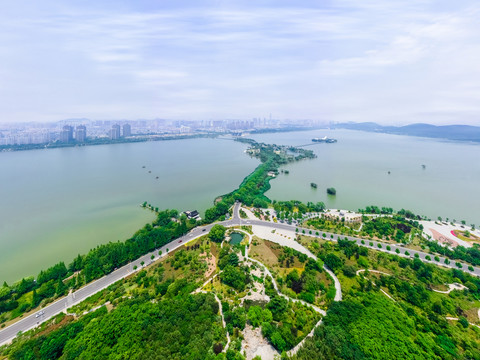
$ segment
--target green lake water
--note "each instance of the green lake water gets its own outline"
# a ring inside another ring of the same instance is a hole
[[[243,237],[243,235],[239,233],[235,232],[232,232],[230,236],[230,244],[234,245],[238,244],[242,241]]]
[[[154,219],[153,213],[138,206],[145,200],[161,209],[174,208],[181,211],[195,209],[201,212],[212,205],[216,196],[229,192],[238,186],[244,177],[258,165],[258,161],[245,154],[246,145],[227,140],[211,139],[191,139],[140,143],[0,153],[0,281],[14,282],[25,276],[37,275],[39,271],[61,261],[69,262],[79,253],[85,253],[91,248],[110,241],[125,240],[146,223]]]
[[[257,141],[287,145],[301,145],[311,143],[311,138],[327,136],[337,139],[338,143],[330,144],[321,143],[305,147],[314,151],[318,157],[312,160],[305,160],[284,166],[291,172],[287,175],[281,174],[271,182],[272,188],[265,194],[272,199],[280,200],[323,201],[328,208],[338,208],[354,210],[370,205],[387,206],[398,210],[404,208],[435,219],[439,216],[466,221],[480,226],[480,144],[446,141],[422,138],[344,130],[316,130],[312,131],[264,134],[251,136]],[[337,191],[337,196],[328,196],[325,190],[329,187],[334,187]],[[311,182],[318,184],[318,188],[314,189],[310,187]],[[427,165],[424,170],[422,164]]]
[[[59,261],[69,262],[79,253],[85,253],[91,248],[109,241],[125,240],[146,223],[153,220],[153,214],[139,206],[144,200],[159,208],[196,209],[202,212],[212,205],[213,198],[237,188],[243,178],[259,164],[244,153],[246,145],[227,140],[211,139],[180,140],[4,153],[0,153],[0,281],[13,282],[24,276],[35,275],[41,270]],[[389,206],[397,209],[404,208],[434,218],[440,216],[480,224],[480,164],[478,160],[480,145],[392,135],[342,130],[319,130],[315,131],[265,134],[251,136],[258,141],[281,144],[300,145],[310,143],[313,137],[329,136],[338,139],[337,144],[317,144],[305,148],[314,150],[318,158],[287,165],[290,175],[281,174],[271,182],[272,187],[266,194],[272,199],[281,200],[324,201],[329,208],[357,209],[369,205]],[[337,197],[327,196],[326,187],[336,187]],[[319,184],[316,190],[310,187],[311,182]]]

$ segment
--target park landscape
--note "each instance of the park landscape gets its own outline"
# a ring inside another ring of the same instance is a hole
[[[175,210],[161,210],[146,203],[142,204],[146,211],[153,211],[156,218],[126,241],[101,245],[84,255],[80,255],[68,266],[61,263],[12,285],[5,284],[1,289],[1,333],[29,318],[37,320],[33,327],[10,338],[3,338],[2,356],[11,359],[136,358],[226,359],[405,358],[415,357],[437,359],[480,358],[480,278],[480,250],[473,240],[479,234],[474,225],[427,219],[408,210],[371,206],[356,211],[326,209],[323,203],[303,203],[299,201],[272,201],[264,195],[282,165],[312,157],[309,151],[241,140],[248,143],[250,155],[258,158],[261,163],[233,192],[216,197],[214,206],[206,211],[204,220],[189,219]],[[126,272],[118,279],[82,298],[81,291],[125,268]],[[42,315],[52,306],[64,300],[66,305],[54,314]],[[448,244],[435,237],[436,233],[449,240]]]

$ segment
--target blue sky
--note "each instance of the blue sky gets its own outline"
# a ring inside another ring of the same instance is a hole
[[[27,1],[3,2],[0,17],[0,122],[53,121],[67,118],[118,119],[158,118],[181,119],[210,119],[268,117],[287,119],[315,119],[329,121],[373,121],[384,124],[405,124],[419,122],[442,124],[480,124],[480,3],[473,1],[376,1],[372,0],[306,1],[101,1]]]

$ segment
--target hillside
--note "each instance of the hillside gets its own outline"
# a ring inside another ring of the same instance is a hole
[[[393,126],[384,126],[371,122],[366,122],[364,123],[344,123],[334,126],[337,128],[374,132],[403,135],[445,139],[459,141],[463,141],[480,142],[480,127],[476,126],[462,125],[451,125],[439,126],[428,124],[420,123],[397,127]]]

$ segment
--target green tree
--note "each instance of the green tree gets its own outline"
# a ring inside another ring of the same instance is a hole
[[[274,296],[267,305],[267,309],[271,311],[273,319],[277,321],[280,321],[283,315],[287,309],[288,307],[288,301],[284,298],[280,296]]]
[[[211,229],[209,233],[209,236],[210,240],[218,243],[222,242],[225,238],[225,236],[226,228],[223,226],[219,224],[215,224]]]
[[[238,268],[231,265],[226,265],[223,271],[220,275],[220,278],[222,282],[236,289],[236,290],[243,291],[245,288],[246,277],[245,273]]]
[[[328,188],[327,189],[327,194],[330,195],[336,195],[336,189],[332,187]]]
[[[263,320],[263,312],[262,307],[254,305],[256,306],[252,306],[249,308],[247,317],[249,321],[253,328],[256,328],[262,324]]]
[[[342,267],[343,265],[343,263],[341,259],[336,255],[332,253],[330,253],[326,256],[324,261],[326,266],[332,270],[335,271]]]

